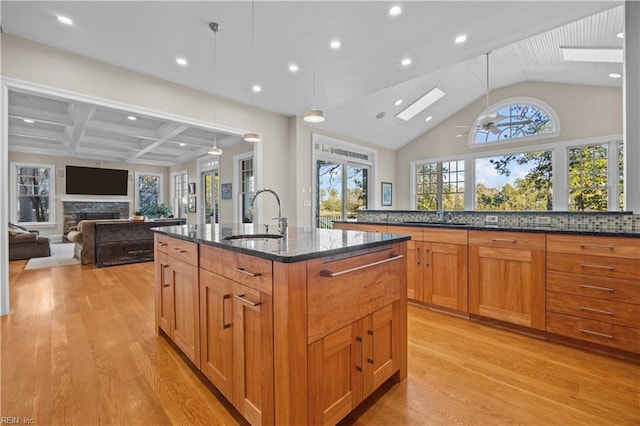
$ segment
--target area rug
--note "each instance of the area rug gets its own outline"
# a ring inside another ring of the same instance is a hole
[[[61,243],[59,244],[51,244],[51,256],[47,257],[36,258],[30,259],[24,269],[26,270],[64,266],[76,265],[81,263],[79,259],[73,257],[74,253],[74,243]]]

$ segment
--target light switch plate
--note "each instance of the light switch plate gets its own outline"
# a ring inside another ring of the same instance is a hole
[[[304,200],[303,202],[303,206],[307,207],[311,207],[311,201],[309,200]]]
[[[536,225],[550,225],[550,217],[538,216],[540,217],[536,217],[535,220]]]
[[[494,224],[498,222],[498,217],[494,215],[486,215],[485,218],[485,223],[494,223]]]

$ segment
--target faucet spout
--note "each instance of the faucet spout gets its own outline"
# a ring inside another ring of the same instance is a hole
[[[251,200],[251,209],[253,210],[254,203],[258,195],[266,192],[272,194],[276,199],[278,207],[278,217],[276,218],[278,221],[278,231],[280,234],[284,234],[286,230],[287,226],[287,218],[283,217],[282,216],[281,206],[281,202],[279,197],[277,193],[270,189],[266,188],[258,191],[254,194]]]

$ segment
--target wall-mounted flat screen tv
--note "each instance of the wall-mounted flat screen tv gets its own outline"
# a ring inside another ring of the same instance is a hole
[[[85,167],[73,166],[67,165],[65,178],[66,182],[66,194],[72,194],[95,195],[122,195],[126,196],[128,193],[128,170]]]

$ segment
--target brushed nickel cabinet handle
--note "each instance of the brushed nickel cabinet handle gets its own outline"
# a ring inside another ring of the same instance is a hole
[[[169,287],[170,285],[170,283],[166,283],[165,280],[165,269],[169,267],[169,265],[162,265],[161,272],[161,282],[163,287]]]
[[[614,337],[613,335],[606,334],[592,331],[580,328],[579,327],[579,331],[582,333],[594,335],[611,339],[615,338]]]
[[[579,306],[579,309],[583,311],[601,314],[610,315],[614,315],[614,312],[610,311],[596,309],[583,306]]]
[[[518,241],[515,239],[497,238],[492,238],[492,241],[495,242],[506,242],[514,244]]]
[[[613,250],[614,248],[614,246],[605,245],[589,244],[581,244],[580,247],[584,249],[598,249]]]
[[[222,296],[222,328],[225,329],[231,327],[231,323],[227,323],[226,320],[226,300],[231,298],[231,294],[226,294]]]
[[[181,254],[187,252],[187,250],[184,250],[180,248],[174,247],[173,250]]]
[[[595,265],[589,264],[580,264],[579,266],[582,268],[598,269],[607,270],[614,270],[614,267],[612,266]]]
[[[345,270],[344,271],[334,272],[327,270],[321,270],[319,274],[324,277],[329,277],[331,278],[358,271],[361,270],[393,261],[400,259],[404,257],[404,255],[391,255],[392,257],[360,266]]]
[[[243,293],[240,295],[234,295],[234,297],[244,303],[254,307],[261,305],[261,302],[254,302],[245,298]]]
[[[373,330],[368,330],[367,332],[371,337],[371,350],[372,348],[371,356],[372,354],[371,358],[368,358],[367,361],[371,364],[375,364],[375,335]]]
[[[615,290],[612,288],[595,286],[586,284],[580,284],[579,287],[585,289],[590,289],[604,291],[610,292],[614,292]]]
[[[360,365],[356,365],[356,370],[361,372],[363,371],[364,359],[364,349],[363,338],[360,336],[356,336],[356,341],[360,343],[361,354],[361,358]]]
[[[234,268],[233,270],[239,273],[252,277],[257,277],[263,275],[260,273],[253,273],[249,271],[247,271],[243,268],[237,267],[239,268]]]

